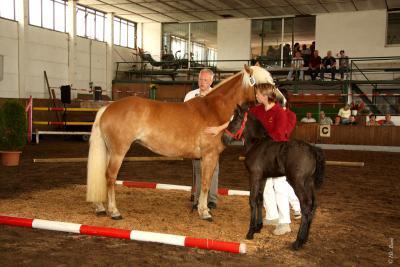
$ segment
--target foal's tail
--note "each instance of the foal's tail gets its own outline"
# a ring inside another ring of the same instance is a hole
[[[316,169],[314,175],[314,182],[315,186],[317,189],[320,188],[323,182],[325,175],[325,156],[323,151],[321,148],[313,146],[313,150],[315,154],[316,158]]]
[[[105,142],[102,135],[99,123],[101,117],[106,108],[107,107],[101,107],[97,113],[95,121],[92,127],[89,150],[87,170],[87,193],[86,197],[87,201],[92,202],[105,202],[107,198],[106,170],[107,164],[107,150]]]

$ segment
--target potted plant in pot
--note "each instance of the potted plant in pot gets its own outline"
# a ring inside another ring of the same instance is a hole
[[[25,110],[23,105],[16,101],[6,101],[0,109],[0,149],[3,166],[15,166],[19,165],[19,161],[20,155],[26,143],[26,119]]]

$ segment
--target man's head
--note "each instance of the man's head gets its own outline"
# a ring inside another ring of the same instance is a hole
[[[276,88],[274,85],[266,83],[261,84],[257,85],[256,92],[256,98],[258,102],[263,104],[265,105],[276,101],[276,91],[275,93]]]
[[[332,56],[332,51],[329,50],[327,53],[327,56],[330,57]]]
[[[301,52],[300,51],[296,51],[295,56],[296,58],[300,58],[301,56]]]
[[[312,113],[311,112],[307,112],[306,115],[307,118],[310,119],[312,118]]]
[[[324,119],[325,117],[325,112],[324,111],[320,111],[320,119]]]
[[[318,57],[319,53],[318,50],[314,50],[314,57]]]
[[[391,121],[391,114],[386,114],[385,117],[386,122],[387,121]]]
[[[212,84],[214,75],[213,71],[209,69],[202,69],[199,74],[198,81],[198,85],[200,89],[200,93],[203,94],[207,93]]]
[[[341,49],[340,54],[342,57],[345,53],[345,51],[343,50],[342,51]]]
[[[370,120],[375,121],[376,119],[376,115],[374,114],[370,114],[369,117]]]

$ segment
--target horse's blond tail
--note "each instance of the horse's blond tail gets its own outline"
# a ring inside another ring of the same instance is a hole
[[[87,201],[92,202],[105,202],[107,198],[106,170],[108,162],[107,157],[107,150],[105,141],[104,141],[99,122],[102,115],[106,108],[107,107],[102,107],[97,113],[95,121],[92,128],[90,139],[89,151],[87,169],[87,193],[86,197]]]

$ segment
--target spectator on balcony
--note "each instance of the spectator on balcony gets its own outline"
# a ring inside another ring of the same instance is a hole
[[[369,115],[369,119],[366,123],[366,126],[379,126],[379,124],[376,119],[376,115],[375,114],[371,114]]]
[[[304,66],[308,66],[311,55],[311,50],[306,46],[308,45],[304,44],[302,46],[301,55],[304,61]]]
[[[321,66],[320,75],[320,79],[323,80],[324,80],[324,76],[325,72],[330,72],[331,74],[331,79],[333,80],[335,79],[336,71],[336,60],[332,55],[332,51],[328,51],[327,54],[327,56],[323,58]]]
[[[357,101],[355,104],[354,100],[351,104],[350,111],[351,109],[351,115],[357,116],[358,112],[359,112],[365,108],[365,106],[364,102]]]
[[[292,80],[292,76],[294,71],[295,71],[295,81],[299,73],[299,79],[302,80],[304,79],[304,70],[302,69],[304,66],[304,61],[302,57],[301,58],[301,54],[298,50],[295,54],[295,56],[292,60],[291,64],[291,68],[288,74],[287,79],[288,80]]]
[[[341,117],[338,115],[336,115],[334,125],[341,125]]]
[[[356,118],[354,115],[350,115],[349,119],[347,123],[347,125],[357,125]]]
[[[309,66],[309,75],[310,75],[312,80],[316,80],[316,78],[318,75],[320,71],[321,63],[321,58],[318,54],[318,50],[315,50],[313,54],[310,59]]]
[[[382,126],[395,126],[394,122],[391,120],[391,116],[390,114],[386,114],[385,117],[385,121],[384,119],[381,125]]]
[[[307,112],[306,115],[306,117],[302,118],[300,122],[303,123],[316,123],[316,120],[312,117],[312,113],[311,112]]]
[[[342,125],[343,124],[347,124],[349,121],[350,116],[351,114],[350,105],[348,104],[347,103],[344,107],[339,109],[338,116],[340,116],[341,120]]]
[[[326,117],[325,113],[324,111],[320,111],[320,115],[319,124],[322,125],[332,125],[333,123],[332,119],[330,117]]]
[[[349,72],[349,60],[348,56],[345,55],[345,51],[343,50],[341,50],[339,56],[338,54],[339,67],[339,71],[342,81],[344,78],[344,74]]]

